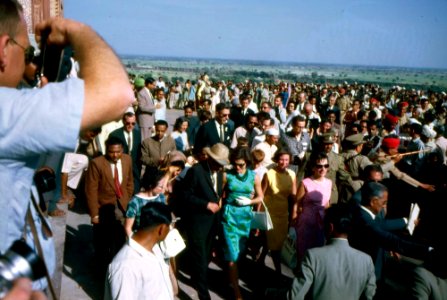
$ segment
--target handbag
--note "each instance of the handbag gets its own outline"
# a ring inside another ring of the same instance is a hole
[[[186,248],[185,242],[184,241],[178,230],[174,228],[170,230],[168,234],[164,240],[159,243],[160,247],[166,259],[167,258],[174,257],[179,253]]]
[[[252,211],[253,217],[251,223],[251,229],[269,230],[273,229],[273,223],[269,214],[268,209],[264,202],[262,200],[262,204],[264,207],[265,211],[261,212]]]
[[[280,254],[283,262],[285,264],[291,269],[295,269],[297,265],[297,260],[296,239],[296,232],[291,233],[292,229],[294,231],[296,230],[293,228],[289,228],[289,233],[282,246]]]

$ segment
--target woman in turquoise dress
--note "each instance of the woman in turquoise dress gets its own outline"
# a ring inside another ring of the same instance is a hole
[[[145,190],[134,195],[128,204],[126,215],[125,223],[124,225],[127,236],[130,237],[134,231],[138,228],[139,224],[139,219],[141,214],[141,210],[147,203],[152,201],[165,203],[166,205],[166,200],[164,194],[164,190],[165,172],[161,171],[154,172],[145,172],[141,184],[144,189]]]
[[[223,232],[225,241],[224,254],[225,259],[228,263],[230,282],[234,290],[235,299],[242,299],[238,283],[237,259],[244,249],[245,243],[249,236],[252,217],[252,205],[261,202],[263,197],[261,186],[261,181],[253,170],[249,169],[247,165],[251,162],[250,151],[246,148],[235,149],[231,157],[233,169],[225,173],[223,178],[224,188],[224,203],[222,217]]]

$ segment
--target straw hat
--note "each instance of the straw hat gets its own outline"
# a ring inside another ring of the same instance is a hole
[[[228,160],[229,154],[229,149],[224,145],[220,143],[217,143],[210,148],[210,147],[204,147],[203,149],[207,155],[217,162],[221,165],[224,166],[229,164],[229,158]]]

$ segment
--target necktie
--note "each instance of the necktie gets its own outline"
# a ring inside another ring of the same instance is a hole
[[[128,145],[128,153],[129,155],[132,149],[132,146],[131,133],[128,133],[127,143]]]
[[[119,178],[117,164],[115,164],[114,173],[114,182],[115,190],[117,198],[119,198],[120,199],[123,195],[121,188],[120,181],[119,183]]]
[[[220,139],[222,143],[223,143],[225,139],[224,132],[224,125],[222,125],[224,124],[220,125]]]

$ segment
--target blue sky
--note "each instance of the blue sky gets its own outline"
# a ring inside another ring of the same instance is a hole
[[[447,68],[447,0],[344,0],[290,0],[223,0],[219,1],[185,0],[64,0],[64,17],[75,19],[89,24],[109,42],[119,54],[138,54],[158,56],[171,56],[303,62],[416,67]]]

